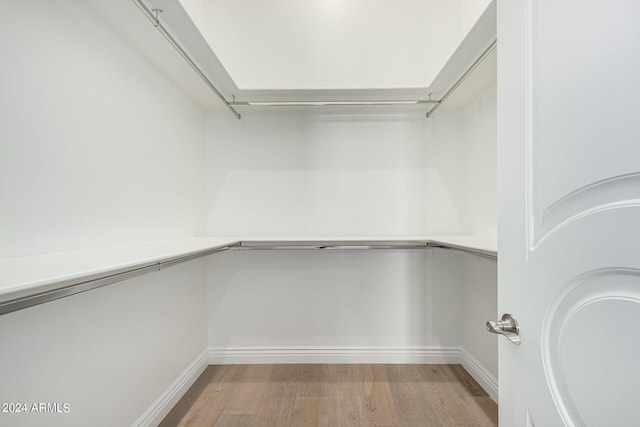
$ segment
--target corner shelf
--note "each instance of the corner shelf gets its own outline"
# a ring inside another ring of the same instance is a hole
[[[271,238],[197,237],[123,246],[114,246],[81,251],[66,252],[41,255],[0,259],[0,315],[107,285],[233,248],[245,249],[300,250],[306,249],[321,250],[413,249],[444,248],[495,259],[497,255],[495,239],[475,236],[442,236],[438,237],[404,237],[400,239],[387,237],[359,237],[355,239],[316,237],[289,237]]]
[[[355,103],[418,101],[416,106],[424,109],[431,95],[433,100],[439,100],[452,92],[451,88],[456,86],[456,99],[469,99],[471,95],[458,95],[462,92],[476,93],[479,87],[486,86],[487,79],[495,79],[495,52],[489,58],[488,65],[472,73],[475,77],[466,79],[469,70],[475,70],[474,62],[496,39],[496,2],[492,1],[428,88],[394,89],[286,90],[240,90],[180,2],[167,0],[143,0],[147,9],[162,9],[159,21],[213,85],[231,107],[247,108],[249,102],[275,103],[282,102],[298,103],[306,101],[310,105],[332,102],[337,103]],[[219,109],[224,106],[215,94],[159,34],[144,14],[139,11],[134,2],[102,2],[98,0],[89,0],[90,5],[122,34],[169,78],[180,90],[204,109]],[[468,83],[462,84],[465,79]]]

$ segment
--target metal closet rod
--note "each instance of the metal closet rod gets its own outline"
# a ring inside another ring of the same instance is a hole
[[[61,288],[42,292],[36,294],[18,298],[0,303],[0,315],[9,313],[80,293],[92,290],[163,269],[219,252],[225,251],[237,246],[237,244],[231,244],[226,246],[203,250],[189,255],[180,256],[163,261],[153,262],[147,265],[143,265],[126,269],[103,273],[87,279],[78,281],[72,279]]]
[[[241,114],[231,105],[206,75],[167,30],[159,21],[157,13],[162,11],[159,9],[150,9],[140,0],[132,0],[144,14],[148,18],[171,45],[204,82],[235,116],[239,119],[241,118]]]
[[[230,103],[230,105],[235,106],[280,107],[304,107],[327,106],[364,106],[371,105],[376,106],[399,105],[435,104],[441,103],[439,100],[434,100],[428,99],[426,100],[368,100],[346,101],[331,101],[309,100],[299,101],[301,100],[281,101],[235,101]]]
[[[497,260],[497,255],[480,250],[470,249],[425,241],[308,241],[304,242],[296,241],[238,241],[224,246],[201,250],[191,254],[180,256],[162,261],[157,261],[135,267],[103,272],[84,279],[72,279],[62,282],[60,288],[10,300],[0,303],[0,315],[9,313],[109,285],[186,262],[231,249],[276,250],[367,250],[390,249],[420,249],[437,248]]]
[[[427,248],[427,242],[411,241],[241,241],[236,249],[257,250],[362,250],[385,249],[422,249]]]
[[[376,100],[368,101],[364,100],[356,101],[321,101],[317,100],[295,101],[257,101],[231,102],[230,105],[235,106],[261,106],[265,107],[278,106],[292,107],[309,106],[336,106],[389,105],[404,105],[427,104],[434,104],[426,114],[426,118],[430,118],[434,113],[455,91],[473,72],[488,56],[497,47],[497,39],[494,39],[491,43],[471,65],[454,83],[445,93],[441,99],[435,100],[431,99],[413,100]]]
[[[366,250],[389,249],[426,249],[428,248],[439,249],[496,260],[497,254],[481,249],[466,248],[461,246],[429,241],[355,241],[351,242],[337,241],[240,241],[235,248],[242,250]]]
[[[140,0],[132,0],[150,21],[195,72],[233,114],[236,118],[241,119],[241,114],[233,107],[240,106],[276,107],[327,106],[336,106],[393,105],[433,104],[432,108],[425,115],[429,119],[434,113],[453,93],[493,50],[498,43],[495,39],[490,45],[449,89],[439,100],[426,99],[414,100],[392,100],[328,101],[311,100],[299,101],[228,101],[195,62],[160,22],[158,16],[160,9],[150,9]]]

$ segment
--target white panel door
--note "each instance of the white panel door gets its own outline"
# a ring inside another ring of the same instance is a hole
[[[635,0],[498,0],[498,131],[499,207],[499,312],[514,314],[520,322],[522,345],[516,346],[501,337],[499,349],[500,419],[501,426],[640,426],[640,178],[640,3]]]

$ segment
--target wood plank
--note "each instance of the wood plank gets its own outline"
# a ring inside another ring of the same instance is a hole
[[[460,365],[443,365],[442,368],[445,375],[450,378],[452,387],[455,388],[459,395],[460,401],[467,411],[480,426],[492,426],[497,425],[498,408],[496,404],[465,369]]]
[[[445,373],[446,365],[414,365],[413,370],[421,379],[420,384],[424,392],[428,395],[431,402],[441,423],[447,426],[479,426],[479,423],[468,410],[461,396],[461,390],[464,391],[464,387],[458,384]]]
[[[162,421],[159,425],[159,427],[169,427],[178,425],[190,409],[199,398],[203,391],[212,379],[220,367],[216,365],[209,365],[184,395]]]
[[[290,425],[294,407],[300,373],[300,369],[299,365],[274,365],[260,406],[255,417],[254,426],[259,427],[266,426],[273,427],[286,426]]]
[[[217,419],[214,427],[253,427],[254,417],[255,416],[251,415],[223,414]]]
[[[297,393],[298,396],[328,396],[328,384],[330,377],[327,365],[315,364],[309,364],[307,365],[300,365],[301,369],[300,380]]]
[[[482,426],[487,426],[491,427],[498,426],[498,406],[488,395],[487,397],[476,397],[472,398],[473,401],[477,410],[474,410],[474,414],[476,414]]]
[[[328,422],[331,427],[367,427],[366,420],[364,416],[363,405],[359,389],[355,365],[328,365],[328,370],[330,374],[330,379],[328,385],[329,391],[328,402]]]
[[[328,427],[327,397],[307,396],[298,396],[296,399],[291,424],[292,427]]]
[[[386,374],[384,365],[357,365],[356,370],[361,397],[364,403],[364,415],[368,424],[372,426],[400,426],[401,422],[396,410],[395,402],[390,390]]]
[[[460,365],[443,365],[442,367],[444,372],[448,377],[464,387],[470,396],[481,397],[487,397],[488,395],[486,392],[468,372]]]
[[[245,370],[245,365],[226,365],[220,367],[209,383],[202,392],[200,397],[185,415],[178,426],[193,426],[214,425],[227,403]]]
[[[274,365],[247,365],[246,369],[235,390],[224,409],[223,414],[239,414],[255,415],[260,405]]]
[[[393,396],[400,417],[404,426],[417,426],[446,427],[441,422],[429,397],[424,391],[420,384],[419,378],[413,374],[409,365],[386,365],[385,368],[389,382],[389,387]]]
[[[164,427],[179,425],[184,426],[299,426],[398,427],[428,426],[432,427],[467,426],[496,427],[498,422],[498,406],[480,388],[470,375],[459,365],[228,365],[208,367],[186,394],[160,425]]]

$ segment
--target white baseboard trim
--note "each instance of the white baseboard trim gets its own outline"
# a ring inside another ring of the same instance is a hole
[[[209,364],[217,365],[222,364],[287,364],[310,363],[336,364],[377,363],[442,364],[448,363],[457,364],[461,363],[459,347],[449,347],[431,346],[429,347],[247,347],[209,348],[208,357]]]
[[[136,426],[157,426],[171,410],[204,371],[208,365],[208,351],[205,350],[202,354],[197,357],[179,376],[168,388],[140,417],[133,425]]]
[[[463,348],[460,355],[461,360],[461,364],[469,373],[489,395],[497,404],[498,400],[498,380],[474,357]]]

